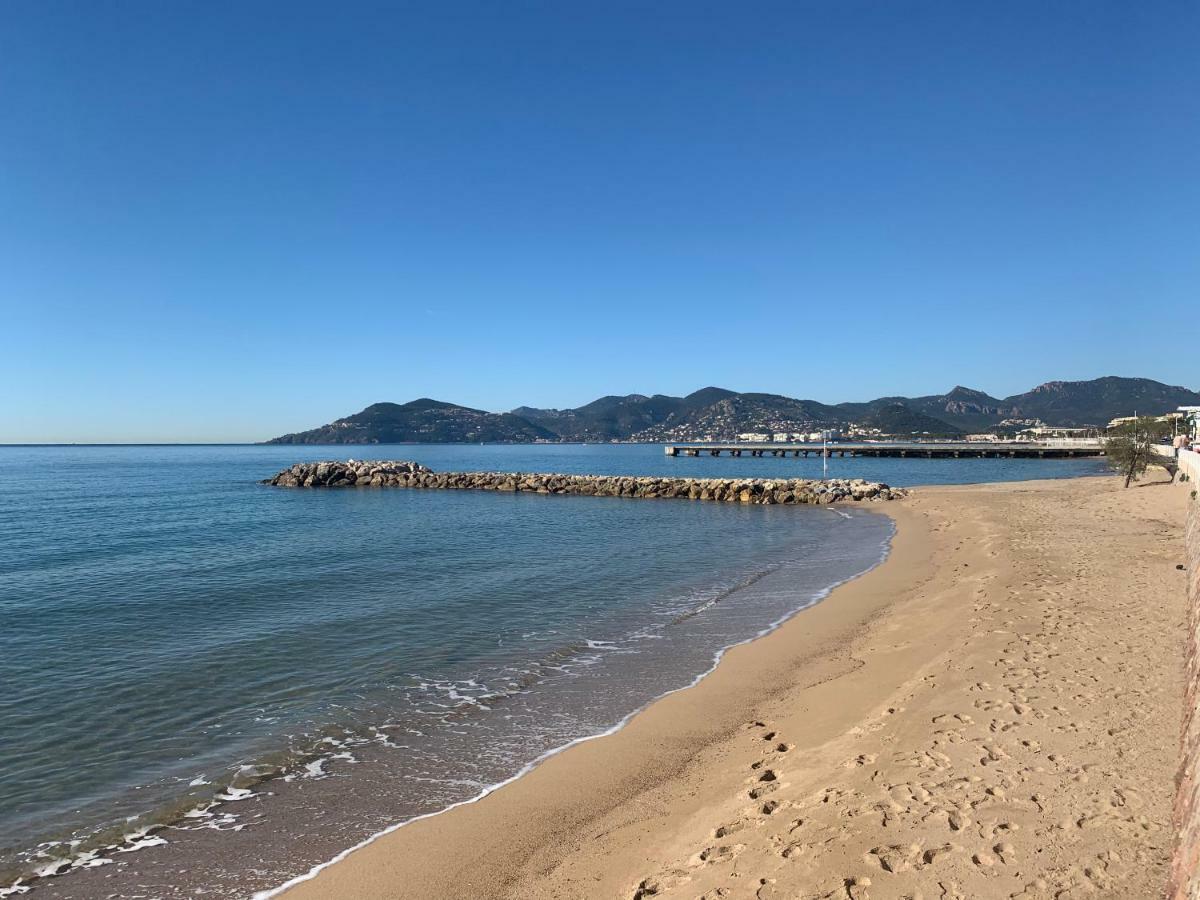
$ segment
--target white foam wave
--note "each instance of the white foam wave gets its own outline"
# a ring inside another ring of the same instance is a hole
[[[169,843],[165,838],[160,835],[154,834],[128,840],[124,846],[116,848],[116,852],[124,853],[133,852],[151,847],[165,845]]]
[[[216,795],[215,799],[222,802],[231,802],[244,800],[259,796],[258,794],[246,788],[241,788],[230,786],[221,793]]]

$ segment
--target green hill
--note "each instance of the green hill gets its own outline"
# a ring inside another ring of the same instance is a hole
[[[519,416],[509,413],[498,414],[423,398],[405,404],[376,403],[355,414],[317,428],[272,439],[267,443],[280,444],[361,444],[427,442],[531,442],[539,439],[556,440],[556,434]]]
[[[358,413],[317,428],[272,439],[271,443],[523,442],[540,440],[601,441],[727,440],[745,432],[800,433],[855,424],[898,436],[917,434],[946,435],[990,429],[1005,419],[1039,419],[1052,426],[1103,425],[1115,417],[1137,413],[1159,415],[1182,405],[1200,405],[1200,393],[1147,379],[1108,377],[1079,382],[1048,382],[1026,393],[1002,399],[960,385],[945,394],[911,398],[896,396],[832,405],[767,393],[740,393],[717,387],[707,387],[683,397],[635,394],[603,397],[575,409],[520,407],[509,413],[494,413],[424,398],[404,404],[377,403]]]

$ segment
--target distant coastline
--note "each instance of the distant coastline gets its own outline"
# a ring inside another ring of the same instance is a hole
[[[960,385],[945,394],[911,398],[891,395],[866,402],[845,402],[832,405],[767,393],[740,393],[716,387],[705,388],[683,397],[636,394],[604,397],[574,409],[549,409],[521,406],[509,412],[495,413],[425,397],[405,403],[379,402],[328,424],[268,439],[269,444],[539,443],[648,443],[715,440],[726,441],[745,436],[769,439],[814,438],[829,430],[856,438],[903,437],[953,438],[983,431],[1013,436],[1026,428],[1042,426],[1103,428],[1110,420],[1137,410],[1161,414],[1185,405],[1200,405],[1200,393],[1148,379],[1110,376],[1081,382],[1047,382],[1023,394],[1001,399]]]

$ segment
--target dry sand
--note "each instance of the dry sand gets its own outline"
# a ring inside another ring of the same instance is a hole
[[[286,900],[322,898],[820,898],[1147,898],[1161,896],[1173,837],[1170,820],[1183,691],[1184,593],[1182,526],[1186,490],[1166,484],[1121,490],[1114,478],[922,489],[885,509],[899,524],[889,561],[765,638],[732,650],[708,679],[654,704],[614,735],[578,745],[477,803],[400,828],[287,892]]]

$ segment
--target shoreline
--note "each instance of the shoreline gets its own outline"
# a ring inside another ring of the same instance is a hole
[[[939,607],[963,592],[959,568],[977,564],[970,577],[1000,578],[1004,524],[963,500],[1011,502],[1018,494],[1114,497],[1111,478],[920,488],[906,502],[889,504],[885,513],[897,524],[886,559],[764,635],[731,647],[692,685],[660,697],[607,732],[566,745],[468,802],[391,827],[297,878],[255,897],[394,897],[400,884],[405,896],[432,897],[467,892],[477,897],[665,896],[681,885],[695,897],[698,883],[761,848],[747,848],[752,828],[762,838],[773,812],[802,805],[798,799],[758,801],[779,789],[780,798],[797,785],[783,781],[777,769],[803,747],[803,779],[832,780],[846,765],[826,765],[839,745],[903,721],[901,706],[886,706],[961,637],[963,623]],[[858,860],[859,875],[813,874],[844,890],[838,896],[865,896],[872,864]],[[998,865],[986,851],[954,869],[963,881],[985,868],[995,877]],[[919,629],[922,642],[903,641],[887,649],[867,645],[880,634]],[[1182,650],[1177,662],[1171,690],[1182,697]],[[777,851],[761,861],[774,872],[789,856]],[[763,736],[781,736],[788,735],[763,757]],[[770,782],[759,785],[746,774],[764,766]],[[949,508],[954,508],[962,519],[934,523]],[[759,757],[746,766],[729,763],[748,752]],[[920,868],[906,864],[881,867],[890,874]],[[719,842],[735,832],[746,835],[745,844]],[[742,811],[728,827],[716,823],[732,815],[731,803]],[[747,820],[746,793],[760,811]],[[741,890],[737,871],[724,882]],[[1167,719],[1179,711],[1177,704],[1162,714]],[[1174,613],[1182,616],[1182,589]],[[695,854],[682,851],[699,840]]]
[[[685,692],[693,691],[718,674],[734,652],[747,649],[794,626],[803,614],[808,614],[838,598],[837,593],[881,571],[896,556],[896,541],[901,532],[900,524],[905,518],[902,504],[891,503],[884,507],[871,507],[869,512],[881,514],[893,521],[893,528],[885,556],[872,567],[859,574],[828,588],[820,600],[811,605],[797,610],[769,626],[757,635],[726,648],[718,653],[712,665],[705,671],[697,675],[690,684],[668,691],[626,716],[617,724],[603,732],[574,740],[532,761],[511,777],[486,789],[476,796],[443,809],[397,823],[344,850],[328,861],[274,888],[251,895],[251,900],[266,900],[281,896],[290,898],[306,896],[302,888],[327,873],[332,872],[356,854],[399,834],[403,829],[418,825],[424,821],[451,815],[462,809],[479,804],[503,790],[516,785],[556,758],[591,742],[617,736],[638,719],[650,713],[661,704]],[[318,893],[313,896],[333,896],[337,890],[330,894]],[[872,614],[883,610],[871,609]]]
[[[343,792],[363,784],[371,792],[371,776],[352,782],[292,780],[300,767],[293,762],[266,775],[239,776],[236,788],[215,784],[199,802],[183,804],[171,817],[123,833],[116,843],[105,842],[94,847],[78,848],[51,871],[48,867],[35,879],[22,880],[10,886],[17,893],[30,888],[48,896],[109,896],[159,883],[173,896],[198,883],[202,886],[221,880],[227,885],[242,884],[242,891],[232,888],[233,895],[249,896],[252,891],[267,892],[289,878],[349,852],[343,848],[361,845],[376,828],[388,831],[473,801],[514,780],[537,763],[580,742],[559,729],[557,746],[548,740],[504,770],[495,771],[492,779],[479,779],[466,791],[408,808],[381,804],[370,829],[332,831],[329,825],[351,820],[325,818],[323,801],[334,803]],[[574,731],[587,741],[619,729],[635,713],[663,695],[689,687],[713,669],[728,647],[762,635],[806,607],[819,602],[838,584],[877,565],[885,555],[893,527],[891,519],[831,508],[826,512],[810,507],[807,512],[775,514],[781,522],[799,522],[800,534],[811,533],[817,545],[841,546],[832,536],[842,533],[843,520],[862,519],[853,544],[859,552],[810,555],[790,549],[792,539],[759,562],[767,565],[746,583],[732,583],[700,610],[719,601],[725,592],[738,594],[744,599],[761,591],[756,585],[765,576],[764,587],[780,577],[778,571],[800,566],[792,578],[774,583],[763,595],[781,597],[761,610],[768,615],[741,613],[746,628],[710,630],[711,639],[685,646],[671,640],[659,641],[644,650],[640,658],[651,660],[669,647],[675,675],[659,680],[655,693],[632,694],[616,711],[617,716],[593,721],[592,728]],[[322,817],[323,826],[274,841],[276,835],[289,835],[285,819],[273,818],[269,808],[287,808],[288,802]],[[261,862],[243,881],[236,865],[224,866],[221,854],[234,853],[233,859],[261,849],[265,850],[258,860],[283,863],[269,871]],[[317,778],[344,777],[353,763],[377,763],[388,753],[381,751],[372,757],[369,748],[332,773],[319,772]],[[734,520],[768,521],[755,512],[703,512],[699,522],[714,523],[734,515]],[[190,861],[199,870],[196,879],[182,885],[172,878],[171,868]],[[126,855],[127,851],[152,847],[163,840],[175,846]],[[229,833],[243,821],[249,825],[244,835]],[[718,574],[730,571],[722,558],[715,567]],[[718,607],[722,610],[743,606],[748,611],[756,607],[740,603]],[[386,775],[376,772],[377,786],[387,784]],[[281,790],[288,799],[278,802],[270,798]],[[690,605],[684,619],[694,616],[698,609]],[[200,874],[214,864],[215,877]],[[441,772],[452,773],[456,767],[445,765]],[[332,751],[324,746],[319,753],[327,757]],[[577,697],[584,682],[578,682],[574,690]],[[828,571],[829,561],[837,559],[834,570]],[[796,588],[812,583],[812,590]],[[266,842],[258,834],[269,831]],[[648,668],[662,668],[659,661]],[[302,849],[298,840],[309,841]],[[341,743],[332,749],[347,749]]]
[[[452,813],[459,808],[472,806],[525,777],[549,760],[584,744],[617,735],[631,722],[661,702],[676,694],[694,689],[717,671],[728,654],[738,648],[753,644],[785,627],[798,616],[824,603],[840,588],[866,576],[886,563],[890,557],[897,529],[895,519],[885,513],[885,517],[892,519],[892,529],[883,556],[866,569],[832,584],[818,592],[810,603],[791,611],[766,626],[756,634],[720,649],[715,653],[710,666],[695,676],[689,683],[666,691],[626,714],[616,723],[603,731],[573,739],[542,754],[524,765],[516,773],[484,789],[477,795],[451,804],[445,808],[422,814],[396,823],[341,851],[332,858],[274,888],[258,891],[250,895],[250,900],[272,900],[313,879],[364,849],[410,825]],[[829,511],[846,516],[834,508]]]

